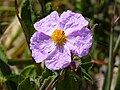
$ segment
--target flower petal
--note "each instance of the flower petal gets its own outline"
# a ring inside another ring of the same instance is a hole
[[[71,58],[70,49],[69,51],[68,47],[65,46],[61,47],[57,46],[49,55],[46,59],[45,64],[47,68],[51,70],[55,70],[62,69],[68,66],[71,62]]]
[[[60,17],[60,27],[64,30],[66,34],[68,34],[76,30],[81,30],[83,27],[88,25],[88,21],[80,14],[79,13],[75,13],[69,10],[67,10],[67,11],[62,13]]]
[[[34,28],[39,31],[42,32],[46,33],[46,34],[51,36],[52,32],[56,29],[59,29],[59,17],[57,12],[55,11],[52,12],[52,13],[39,21],[34,24]]]
[[[32,52],[32,57],[35,59],[36,63],[40,63],[41,62],[47,57],[48,53],[52,51],[52,50],[55,46],[54,43],[52,43],[51,37],[47,35],[43,34],[45,33],[40,32],[36,32],[36,34],[35,32],[31,38],[30,43],[30,48]]]
[[[91,46],[92,46],[92,32],[87,28],[85,27],[80,30],[76,31],[72,33],[66,38],[68,38],[68,42],[67,40],[66,45],[70,48],[71,52],[79,56],[80,57],[87,55]]]

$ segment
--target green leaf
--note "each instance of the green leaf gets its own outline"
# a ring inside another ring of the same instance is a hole
[[[48,2],[47,4],[46,2],[46,11],[50,12],[52,10],[51,3],[52,2]]]
[[[22,78],[20,78],[19,82],[22,83],[24,79],[28,78],[26,77],[30,78],[31,81],[35,83],[35,87],[38,88],[40,86],[40,82],[41,83],[45,80],[53,76],[54,75],[52,71],[48,70],[47,68],[43,71],[41,76],[38,76],[37,71],[37,67],[34,65],[30,65],[26,67],[25,67],[20,74],[20,75],[24,77]],[[31,89],[30,88],[30,90],[31,90]]]
[[[25,0],[25,1],[22,6],[21,11],[21,24],[25,35],[27,40],[28,44],[30,43],[30,39],[32,35],[35,31],[34,27],[33,26],[33,20],[34,22],[33,17],[35,17],[32,11],[31,1],[33,0]]]
[[[32,77],[37,75],[36,69],[37,71],[37,69],[35,65],[30,65],[26,67],[25,67],[20,74],[21,75],[22,75],[26,77]]]
[[[89,62],[91,61],[91,57],[90,54],[87,55],[80,58],[79,56],[75,55],[73,55],[73,60],[76,60],[80,62],[80,63],[84,63]]]
[[[7,60],[8,61],[4,52],[1,46],[0,47],[0,69],[2,73],[5,77],[8,76],[12,75],[11,74],[11,71],[9,65],[7,64]],[[9,80],[8,81],[7,79],[6,84],[8,88],[8,90],[16,90],[16,84],[13,82]]]
[[[0,84],[5,83],[7,80],[5,76],[4,77],[1,71],[0,72]]]
[[[89,54],[81,58],[81,62],[83,63],[92,61],[91,60],[91,56]]]
[[[90,70],[92,67],[94,63],[92,62],[84,62],[86,63],[82,63],[80,66],[86,70],[87,72],[90,71]]]
[[[71,72],[72,71],[66,71],[62,80],[58,82],[58,84],[56,86],[56,90],[79,90],[77,80],[75,77]]]
[[[0,68],[4,76],[6,76],[11,74],[11,71],[9,65],[2,61],[5,61],[0,59]]]
[[[37,66],[35,65],[30,65],[26,67],[25,67],[20,74],[20,75],[18,79],[18,80],[21,84],[24,80],[24,79],[29,78],[31,78],[29,79],[33,82],[32,83],[36,84],[34,85],[36,89],[37,88],[40,86],[41,80],[41,76],[38,76],[37,70]],[[22,90],[21,88],[20,90]],[[30,90],[32,90],[31,88]],[[21,76],[23,77],[20,77]]]
[[[94,82],[93,81],[93,80],[91,76],[82,68],[82,75],[86,80]]]
[[[22,80],[24,80],[25,77],[24,77],[20,75],[11,75],[8,77],[6,77],[8,81],[9,80],[15,82],[17,86]]]
[[[41,82],[41,76],[37,76],[37,77],[32,78],[35,83],[37,89],[38,87],[39,89]]]
[[[8,62],[8,61],[4,52],[1,46],[0,47],[0,58],[3,62],[7,64]]]
[[[46,68],[43,72],[41,76],[42,76],[42,83],[45,79],[49,79],[48,78],[53,76],[54,74],[52,71]]]
[[[18,77],[18,78],[15,79],[19,79],[17,80],[18,81],[18,84],[23,82],[26,78],[29,78],[32,83],[34,83],[34,85],[33,86],[37,89],[40,86],[40,83],[41,83],[41,76],[38,76],[38,74],[37,74],[37,67],[35,65],[30,65],[24,68]],[[20,86],[21,88],[22,86]],[[22,88],[24,90],[24,88]],[[32,90],[32,89],[29,89]],[[14,80],[14,78],[13,79]],[[19,86],[19,85],[18,86]],[[26,88],[25,88],[26,89]],[[34,89],[33,90],[34,90]]]
[[[27,78],[26,78],[18,85],[17,90],[36,90],[35,87],[36,89],[35,84],[33,81],[31,81],[29,77]]]

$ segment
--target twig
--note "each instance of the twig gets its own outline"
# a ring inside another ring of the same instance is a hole
[[[108,65],[108,62],[103,61],[105,60],[100,60],[92,59],[91,62],[93,62],[97,64],[106,65]],[[113,67],[119,67],[117,65],[113,65]]]
[[[46,82],[47,84],[49,80],[45,80],[42,85],[39,89],[39,90],[43,90],[44,86],[45,88]]]
[[[45,90],[52,90],[52,89],[54,86],[59,80],[64,73],[64,70],[63,70],[51,81]],[[42,86],[38,89],[40,90],[44,90],[42,89],[44,88],[46,84],[49,80],[45,80],[47,81],[43,82]]]
[[[64,70],[63,70],[59,73],[61,74],[59,74],[50,82],[48,86],[45,90],[52,90],[55,84],[60,80],[62,75],[64,74]]]
[[[93,31],[98,24],[96,23],[97,24],[93,24],[90,28],[91,31]]]
[[[45,5],[45,0],[38,0],[40,4],[42,9],[42,13],[45,14],[46,10]]]
[[[114,25],[120,18],[120,16],[116,18],[114,22]]]

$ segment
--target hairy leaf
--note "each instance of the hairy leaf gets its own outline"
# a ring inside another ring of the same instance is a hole
[[[47,79],[55,74],[50,70],[46,68],[43,72],[42,75],[42,82],[46,79]]]
[[[77,80],[73,74],[72,75],[71,71],[66,71],[62,80],[58,82],[57,87],[56,85],[56,90],[79,90]]]
[[[30,65],[26,67],[22,70],[21,75],[26,76],[24,77],[29,77],[36,76],[37,75],[36,70],[36,66],[34,65]]]
[[[29,77],[27,78],[26,78],[18,85],[17,90],[36,90],[35,87],[36,89],[35,84],[33,81],[31,81]]]

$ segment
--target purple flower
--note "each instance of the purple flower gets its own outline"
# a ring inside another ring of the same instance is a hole
[[[35,32],[31,38],[30,42],[30,48],[32,52],[32,57],[35,59],[36,63],[39,63],[45,60],[45,64],[47,68],[51,70],[55,70],[62,69],[68,66],[71,62],[71,53],[78,55],[80,57],[87,55],[92,44],[92,34],[90,30],[86,27],[88,24],[88,22],[81,14],[72,12],[73,11],[67,10],[69,11],[64,12],[59,16],[57,12],[55,11],[54,10],[51,14],[44,18],[34,24],[34,26],[37,31],[38,32]]]

